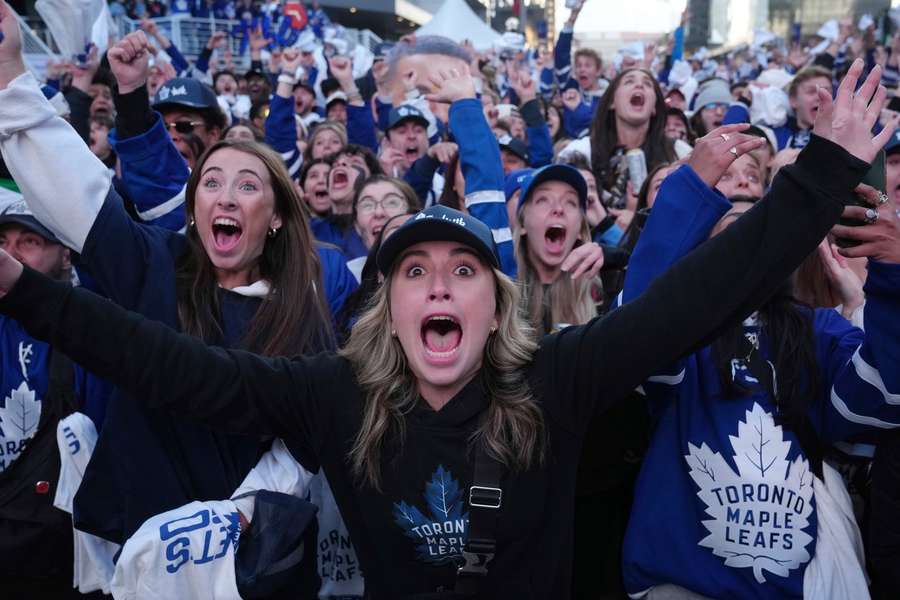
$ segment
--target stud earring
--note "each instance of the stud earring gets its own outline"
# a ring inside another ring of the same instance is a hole
[[[393,337],[397,337],[397,333],[395,329],[392,329],[391,332],[391,336]]]
[[[278,229],[274,228],[270,228],[267,235],[268,235],[269,238],[274,238],[276,235],[278,231]]]
[[[496,333],[497,329],[497,327],[495,326],[491,326],[490,329],[490,334],[492,334]]]
[[[195,221],[193,217],[191,217],[189,223],[189,227],[193,228],[194,226],[195,228]]]

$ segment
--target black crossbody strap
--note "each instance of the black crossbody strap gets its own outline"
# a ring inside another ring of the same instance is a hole
[[[503,465],[487,453],[482,444],[478,444],[475,453],[475,465],[473,481],[468,493],[469,520],[467,541],[463,550],[464,563],[457,572],[455,591],[466,594],[476,594],[484,578],[488,572],[488,565],[495,555],[498,524],[502,501],[501,479],[504,471]]]
[[[762,384],[778,406],[779,402],[774,370],[774,366],[763,358],[755,345],[746,336],[743,336],[742,351],[746,363],[756,379]],[[811,424],[807,415],[803,415],[799,423],[790,428],[796,434],[802,450],[810,462],[810,468],[815,475],[822,479],[824,474],[822,464],[824,456],[824,451],[816,433]]]

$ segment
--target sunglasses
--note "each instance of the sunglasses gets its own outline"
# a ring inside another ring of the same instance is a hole
[[[204,121],[174,121],[176,122],[167,123],[165,127],[170,130],[174,128],[178,133],[185,134],[189,134],[193,133],[195,127],[204,125]]]

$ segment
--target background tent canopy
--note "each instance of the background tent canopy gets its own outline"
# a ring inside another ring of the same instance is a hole
[[[479,18],[464,0],[446,0],[434,15],[431,20],[417,30],[415,35],[440,35],[459,43],[467,39],[471,41],[475,48],[482,51],[490,48],[501,39],[500,35]]]

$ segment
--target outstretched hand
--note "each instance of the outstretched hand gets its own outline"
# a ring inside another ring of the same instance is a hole
[[[476,97],[475,87],[473,79],[469,73],[468,67],[461,69],[440,69],[436,74],[432,74],[429,78],[433,91],[425,96],[430,101],[447,104],[451,104],[459,100]]]
[[[839,85],[836,97],[832,100],[830,91],[818,88],[819,107],[816,116],[813,132],[841,146],[851,154],[870,164],[878,152],[891,138],[898,123],[898,116],[894,116],[877,135],[872,136],[872,128],[879,117],[887,96],[886,89],[880,85],[882,70],[880,66],[874,67],[858,91],[854,93],[859,78],[862,73],[864,64],[862,59],[856,59]]]
[[[126,94],[146,85],[149,69],[150,43],[143,31],[136,31],[126,35],[123,39],[108,50],[107,55],[111,70],[116,79],[120,94]]]
[[[687,163],[702,180],[711,188],[715,187],[727,169],[738,157],[762,146],[766,142],[763,138],[740,133],[750,126],[745,123],[721,126],[715,129],[697,141],[693,150],[688,159]]]
[[[24,269],[23,264],[14,258],[4,250],[0,250],[0,298],[6,295],[14,286],[19,279]]]
[[[0,89],[5,89],[13,79],[25,72],[25,66],[22,54],[22,47],[21,36],[15,12],[4,0],[0,0]]]

